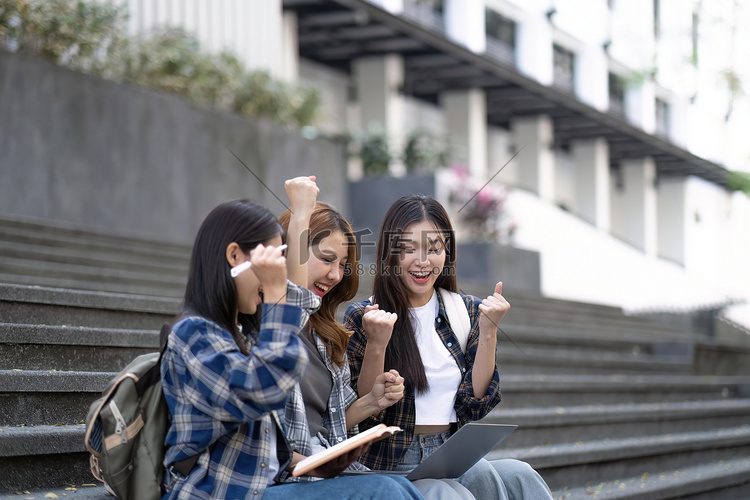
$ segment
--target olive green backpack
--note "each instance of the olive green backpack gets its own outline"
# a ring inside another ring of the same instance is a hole
[[[111,381],[100,397],[90,407],[86,420],[85,446],[90,453],[91,472],[96,479],[105,483],[105,488],[118,498],[124,500],[156,500],[162,497],[163,462],[165,451],[164,443],[169,425],[169,410],[162,392],[160,364],[172,324],[164,324],[160,334],[160,351],[138,356]],[[198,459],[197,455],[174,464],[176,471],[188,475]]]

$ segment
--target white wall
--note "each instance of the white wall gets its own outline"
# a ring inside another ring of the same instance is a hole
[[[555,173],[555,204],[566,207],[570,211],[574,211],[576,206],[576,165],[572,156],[568,151],[558,149],[554,151]]]
[[[727,299],[726,291],[716,287],[713,281],[687,272],[677,264],[645,255],[640,251],[526,191],[515,189],[510,194],[504,205],[517,224],[514,240],[517,247],[539,251],[541,255],[541,285],[543,294],[547,296],[620,306],[629,311],[662,310],[679,310],[723,304]]]
[[[729,226],[728,214],[729,206],[729,197],[725,191],[717,186],[702,179],[691,177],[686,183],[685,218],[685,247],[686,251],[685,266],[687,271],[696,274],[720,284],[724,277],[720,271],[720,263],[730,236],[728,232]]]
[[[614,59],[635,70],[647,69],[652,63],[655,46],[653,36],[652,0],[619,0],[614,3],[613,15],[610,19],[612,44],[610,45],[609,52]]]
[[[742,294],[750,301],[750,248],[750,197],[740,193],[734,193],[729,197],[728,208],[728,221],[724,243],[720,256],[720,272],[726,286],[735,294]],[[750,329],[750,321],[747,324]]]
[[[685,236],[686,214],[685,209],[686,179],[675,178],[673,179],[660,179],[657,189],[657,216],[658,238],[658,256],[684,266],[685,260]]]
[[[321,93],[322,103],[320,116],[316,124],[323,133],[330,134],[340,134],[346,132],[348,128],[348,100],[350,79],[349,75],[319,64],[307,59],[301,58],[299,62],[299,81],[317,87]]]
[[[280,78],[285,77],[284,70],[282,17],[281,0],[120,0],[127,4],[130,14],[129,29],[131,33],[140,33],[162,25],[180,26],[196,34],[202,45],[207,51],[216,52],[228,49],[234,52],[249,69],[263,69]]]
[[[511,132],[507,129],[495,126],[488,126],[488,169],[491,176],[499,171],[495,178],[496,182],[508,185],[516,185],[520,182],[519,173],[519,164],[515,159],[511,161],[510,160],[514,153],[513,138]]]
[[[404,101],[405,129],[407,133],[419,129],[426,129],[438,135],[442,135],[446,133],[445,113],[441,107],[421,100],[410,97],[405,97]]]

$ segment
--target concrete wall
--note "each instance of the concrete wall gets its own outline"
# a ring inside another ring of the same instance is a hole
[[[234,151],[272,191],[287,203],[282,181],[295,175],[317,174],[322,199],[348,213],[343,144],[324,139],[306,140],[295,131],[282,130],[270,122],[191,106],[181,98],[128,85],[123,85],[63,69],[46,61],[19,54],[0,52],[0,213],[50,219],[180,241],[191,241],[203,217],[218,203],[240,197],[254,198],[279,215],[286,207],[230,154],[227,147]]]

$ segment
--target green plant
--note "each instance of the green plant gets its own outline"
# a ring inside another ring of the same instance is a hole
[[[291,86],[272,78],[266,71],[256,71],[246,74],[243,78],[240,85],[235,94],[231,109],[237,112],[249,115],[269,117],[279,123],[301,127],[312,124],[320,111],[321,103],[320,93],[317,89],[301,86]]]
[[[727,186],[730,190],[741,191],[750,197],[750,172],[730,171],[727,182]]]
[[[221,109],[230,109],[236,92],[240,86],[244,71],[240,62],[234,55],[224,52],[214,56],[201,52],[198,40],[186,31],[176,28],[162,28],[133,40],[122,62],[122,80],[181,95],[195,104],[215,106]]]
[[[432,172],[447,164],[449,160],[449,148],[445,145],[446,141],[440,139],[436,134],[424,129],[417,129],[408,135],[402,158],[408,174],[421,171]]]
[[[124,81],[180,95],[194,104],[215,107],[248,115],[267,117],[284,126],[295,127],[308,126],[314,122],[322,106],[318,89],[287,84],[274,79],[264,72],[247,72],[235,55],[225,52],[215,55],[203,51],[196,37],[179,28],[160,28],[146,34],[130,38],[124,35],[127,15],[123,4],[98,0],[0,0],[0,46],[12,51],[19,51],[47,58],[63,66],[119,81]]]
[[[127,14],[123,6],[113,2],[72,0],[0,0],[0,45],[9,50],[35,54],[71,68],[96,74],[107,75],[111,72],[110,60],[117,51],[121,50],[126,41],[124,33]]]
[[[362,162],[363,173],[367,176],[376,176],[383,175],[388,173],[390,164],[394,158],[390,151],[387,135],[381,132],[365,135],[359,144],[359,150],[358,155]]]

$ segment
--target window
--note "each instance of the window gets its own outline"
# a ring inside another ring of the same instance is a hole
[[[667,137],[669,133],[669,116],[670,108],[668,102],[660,98],[656,98],[655,105],[656,121],[655,128],[656,134],[665,137]]]
[[[573,52],[564,48],[556,44],[553,47],[553,82],[555,86],[572,92],[574,89],[574,66],[575,56]]]
[[[497,12],[491,9],[485,9],[485,30],[487,38],[486,42],[487,46],[486,52],[490,55],[498,59],[515,64],[516,30],[516,23],[512,20],[503,16]]]
[[[444,22],[443,15],[444,9],[443,4],[443,0],[404,0],[404,15],[429,27],[442,32],[444,31]]]
[[[609,111],[622,116],[624,115],[624,79],[615,73],[609,72],[608,78],[609,82]]]

